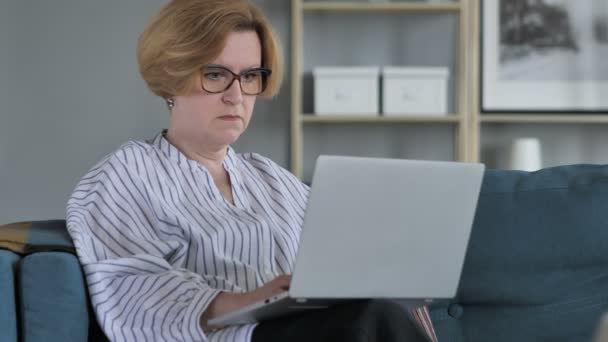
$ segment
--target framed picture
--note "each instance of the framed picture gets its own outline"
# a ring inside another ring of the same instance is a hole
[[[481,107],[484,112],[608,112],[608,0],[481,0],[481,84],[482,88]]]

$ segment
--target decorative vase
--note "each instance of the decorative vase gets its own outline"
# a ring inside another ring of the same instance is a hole
[[[541,148],[539,139],[535,138],[518,138],[513,141],[511,146],[510,161],[510,168],[515,170],[534,171],[539,170],[542,166]]]

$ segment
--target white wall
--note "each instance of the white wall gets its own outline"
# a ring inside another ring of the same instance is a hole
[[[168,116],[163,102],[150,94],[138,74],[135,56],[136,40],[149,16],[155,12],[165,0],[0,0],[0,224],[20,220],[63,218],[65,204],[76,182],[95,162],[130,138],[141,139],[150,137],[168,124]],[[372,20],[340,15],[338,21],[324,14],[315,14],[305,22],[305,67],[308,71],[315,64],[343,63],[442,64],[453,65],[453,35],[445,35],[455,23],[450,19],[424,17],[383,20],[383,14]],[[305,165],[312,165],[316,154],[328,150],[333,153],[361,153],[378,156],[390,155],[416,158],[451,159],[453,135],[446,125],[387,125],[305,126],[309,144],[305,149]],[[257,151],[287,167],[289,158],[289,75],[286,75],[282,92],[275,100],[259,100],[250,128],[235,146],[240,151]],[[559,126],[542,132],[543,141],[569,142],[566,148],[547,149],[546,159],[551,163],[571,162],[605,162],[608,135],[605,128]],[[265,9],[284,42],[286,62],[289,62],[290,0],[255,0]],[[511,137],[535,133],[538,126],[496,125],[484,132],[482,139],[492,148],[500,141],[508,143]],[[304,107],[311,108],[310,79],[306,76]],[[357,34],[356,28],[379,28],[379,33]],[[330,41],[322,28],[338,30]],[[373,41],[366,44],[365,36]]]
[[[137,38],[147,20],[165,1],[159,0],[55,0],[51,1],[31,0],[0,0],[0,224],[20,220],[63,218],[66,201],[79,178],[98,160],[130,138],[140,139],[149,138],[168,125],[168,115],[163,102],[148,92],[138,73],[135,54]],[[236,147],[241,151],[258,151],[287,166],[288,154],[289,87],[285,87],[278,98],[272,101],[259,101],[251,127]],[[281,36],[287,36],[289,6],[286,1],[273,1],[273,8],[268,10],[271,20],[280,27]]]

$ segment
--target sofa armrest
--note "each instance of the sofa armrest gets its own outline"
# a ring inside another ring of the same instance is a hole
[[[0,335],[0,342],[12,342],[17,341],[17,322],[15,278],[16,268],[20,258],[20,256],[10,251],[0,249],[0,331],[2,332]]]
[[[84,277],[78,259],[72,254],[61,252],[41,252],[28,255],[21,259],[19,267],[18,284],[19,297],[18,302],[20,314],[20,329],[22,341],[27,342],[48,341],[87,342],[89,334],[89,313],[88,299]]]

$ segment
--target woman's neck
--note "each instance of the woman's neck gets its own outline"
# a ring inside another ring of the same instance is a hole
[[[166,133],[165,137],[169,142],[175,146],[189,159],[196,161],[206,167],[214,176],[223,171],[223,164],[227,151],[228,146],[221,146],[215,147],[205,146],[201,144],[193,143],[176,135],[170,130]]]

